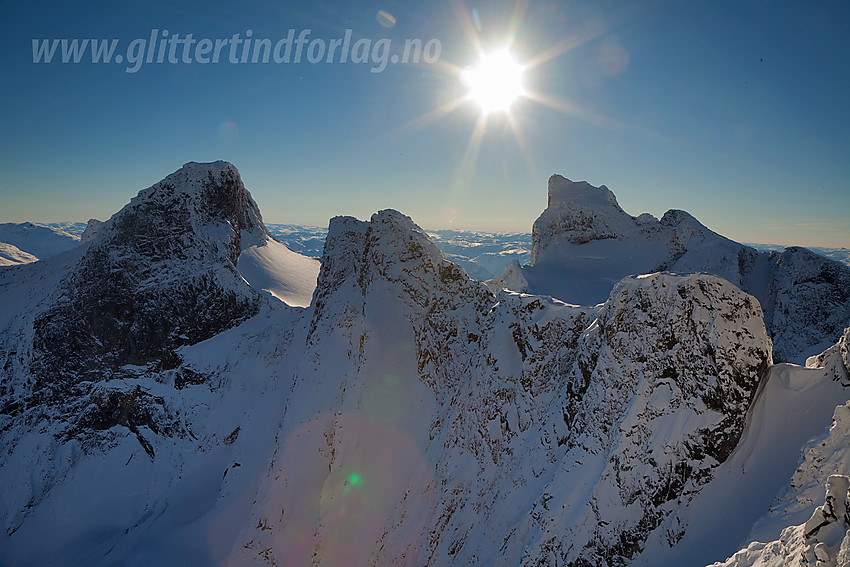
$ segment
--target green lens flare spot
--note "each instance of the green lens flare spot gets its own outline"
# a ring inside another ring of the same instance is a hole
[[[360,474],[356,473],[350,473],[346,478],[344,492],[347,494],[352,488],[362,485],[363,480]]]

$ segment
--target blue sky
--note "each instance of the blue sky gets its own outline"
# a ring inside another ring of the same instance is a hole
[[[669,208],[686,209],[712,229],[738,241],[850,247],[850,33],[850,5],[844,2],[490,2],[315,2],[308,5],[265,1],[227,2],[52,2],[0,1],[0,67],[4,80],[0,145],[0,222],[106,219],[138,192],[189,161],[229,160],[237,166],[267,221],[325,225],[329,217],[343,213],[365,219],[376,210],[396,207],[424,227],[527,231],[546,204],[546,179],[553,173],[610,187],[626,212],[662,214]],[[234,36],[282,40],[291,28],[327,43],[352,30],[352,39],[389,40],[396,55],[406,39],[439,40],[438,61],[393,65],[373,74],[374,63],[229,63],[146,63],[130,74],[127,63],[77,63],[33,63],[32,39],[118,39],[116,54],[124,54],[133,40],[149,38],[152,29],[212,40]],[[481,130],[479,109],[467,100],[458,72],[478,59],[477,46],[496,47],[509,42],[519,61],[533,64],[524,77],[531,97],[515,102],[510,116],[490,116]]]

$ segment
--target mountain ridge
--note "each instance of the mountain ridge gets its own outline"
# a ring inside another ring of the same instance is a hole
[[[804,368],[775,364],[761,303],[724,277],[697,273],[653,273],[620,278],[600,305],[577,306],[549,296],[490,289],[449,260],[411,217],[387,208],[365,221],[338,216],[330,221],[320,264],[289,251],[280,257],[235,166],[191,163],[140,193],[71,252],[0,273],[0,497],[0,562],[12,565],[37,563],[47,555],[73,563],[210,564],[481,564],[624,565],[663,558],[698,534],[704,493],[733,477],[741,452],[783,440],[748,423],[752,411],[768,416],[806,402],[805,392],[824,393],[826,406],[846,402],[847,336]],[[830,454],[824,469],[802,475],[785,498],[808,497],[812,485],[841,463],[837,440],[811,456]],[[804,408],[794,415],[809,432],[827,429],[830,415]],[[794,468],[786,463],[764,482],[777,493]],[[588,206],[614,207],[608,195],[583,186]],[[673,212],[665,223],[693,228],[691,217]],[[755,450],[746,461],[760,471],[770,467]],[[693,557],[723,559],[702,548]],[[275,271],[281,257],[299,260]],[[644,216],[642,226],[662,222]],[[734,531],[742,541],[750,527]]]
[[[576,183],[554,174],[549,181],[549,205],[534,223],[531,259],[529,265],[512,264],[489,282],[491,289],[505,288],[557,297],[565,301],[588,305],[602,302],[616,282],[624,276],[660,271],[711,273],[724,278],[756,297],[762,305],[768,330],[774,341],[774,355],[777,361],[790,361],[802,364],[807,357],[817,354],[838,340],[850,317],[850,267],[816,254],[802,247],[789,247],[780,252],[761,252],[712,232],[690,214],[680,210],[668,210],[659,221],[647,213],[634,218],[620,208],[613,193],[605,186],[595,188],[586,182]]]

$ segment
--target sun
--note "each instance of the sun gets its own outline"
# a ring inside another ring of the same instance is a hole
[[[483,55],[476,66],[465,70],[461,73],[461,79],[469,89],[468,98],[477,104],[484,115],[495,113],[508,113],[512,104],[520,97],[526,94],[523,84],[523,75],[525,68],[519,64],[507,47]]]

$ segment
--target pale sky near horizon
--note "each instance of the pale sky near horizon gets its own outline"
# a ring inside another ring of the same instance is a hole
[[[81,221],[108,217],[138,193],[189,161],[228,160],[236,165],[267,221],[321,226],[339,213],[366,219],[378,209],[396,208],[425,227],[527,232],[546,204],[546,182],[551,173],[610,187],[627,213],[661,215],[670,208],[685,209],[710,228],[737,241],[850,248],[850,33],[850,4],[842,2],[716,2],[640,1],[513,2],[379,1],[294,3],[251,0],[240,3],[187,1],[134,3],[96,1],[84,3],[5,0],[0,1],[0,71],[3,77],[0,153],[0,222]],[[483,123],[478,106],[466,99],[459,71],[477,62],[477,44],[489,49],[507,44],[526,69],[524,81],[529,96],[516,101],[509,116],[492,115]],[[236,52],[234,64],[224,44],[217,64],[199,43],[230,38],[283,41],[291,28],[296,36],[308,29],[300,62],[251,62],[252,53]],[[50,63],[34,63],[33,40],[115,39],[122,62],[92,63],[89,51],[80,63],[61,63],[61,44]],[[382,53],[401,57],[404,41],[414,39],[439,48],[434,60],[382,65]],[[363,63],[327,59],[331,42],[345,38],[350,29],[350,43],[368,41]],[[173,53],[144,51],[156,29],[154,45],[172,38]]]

